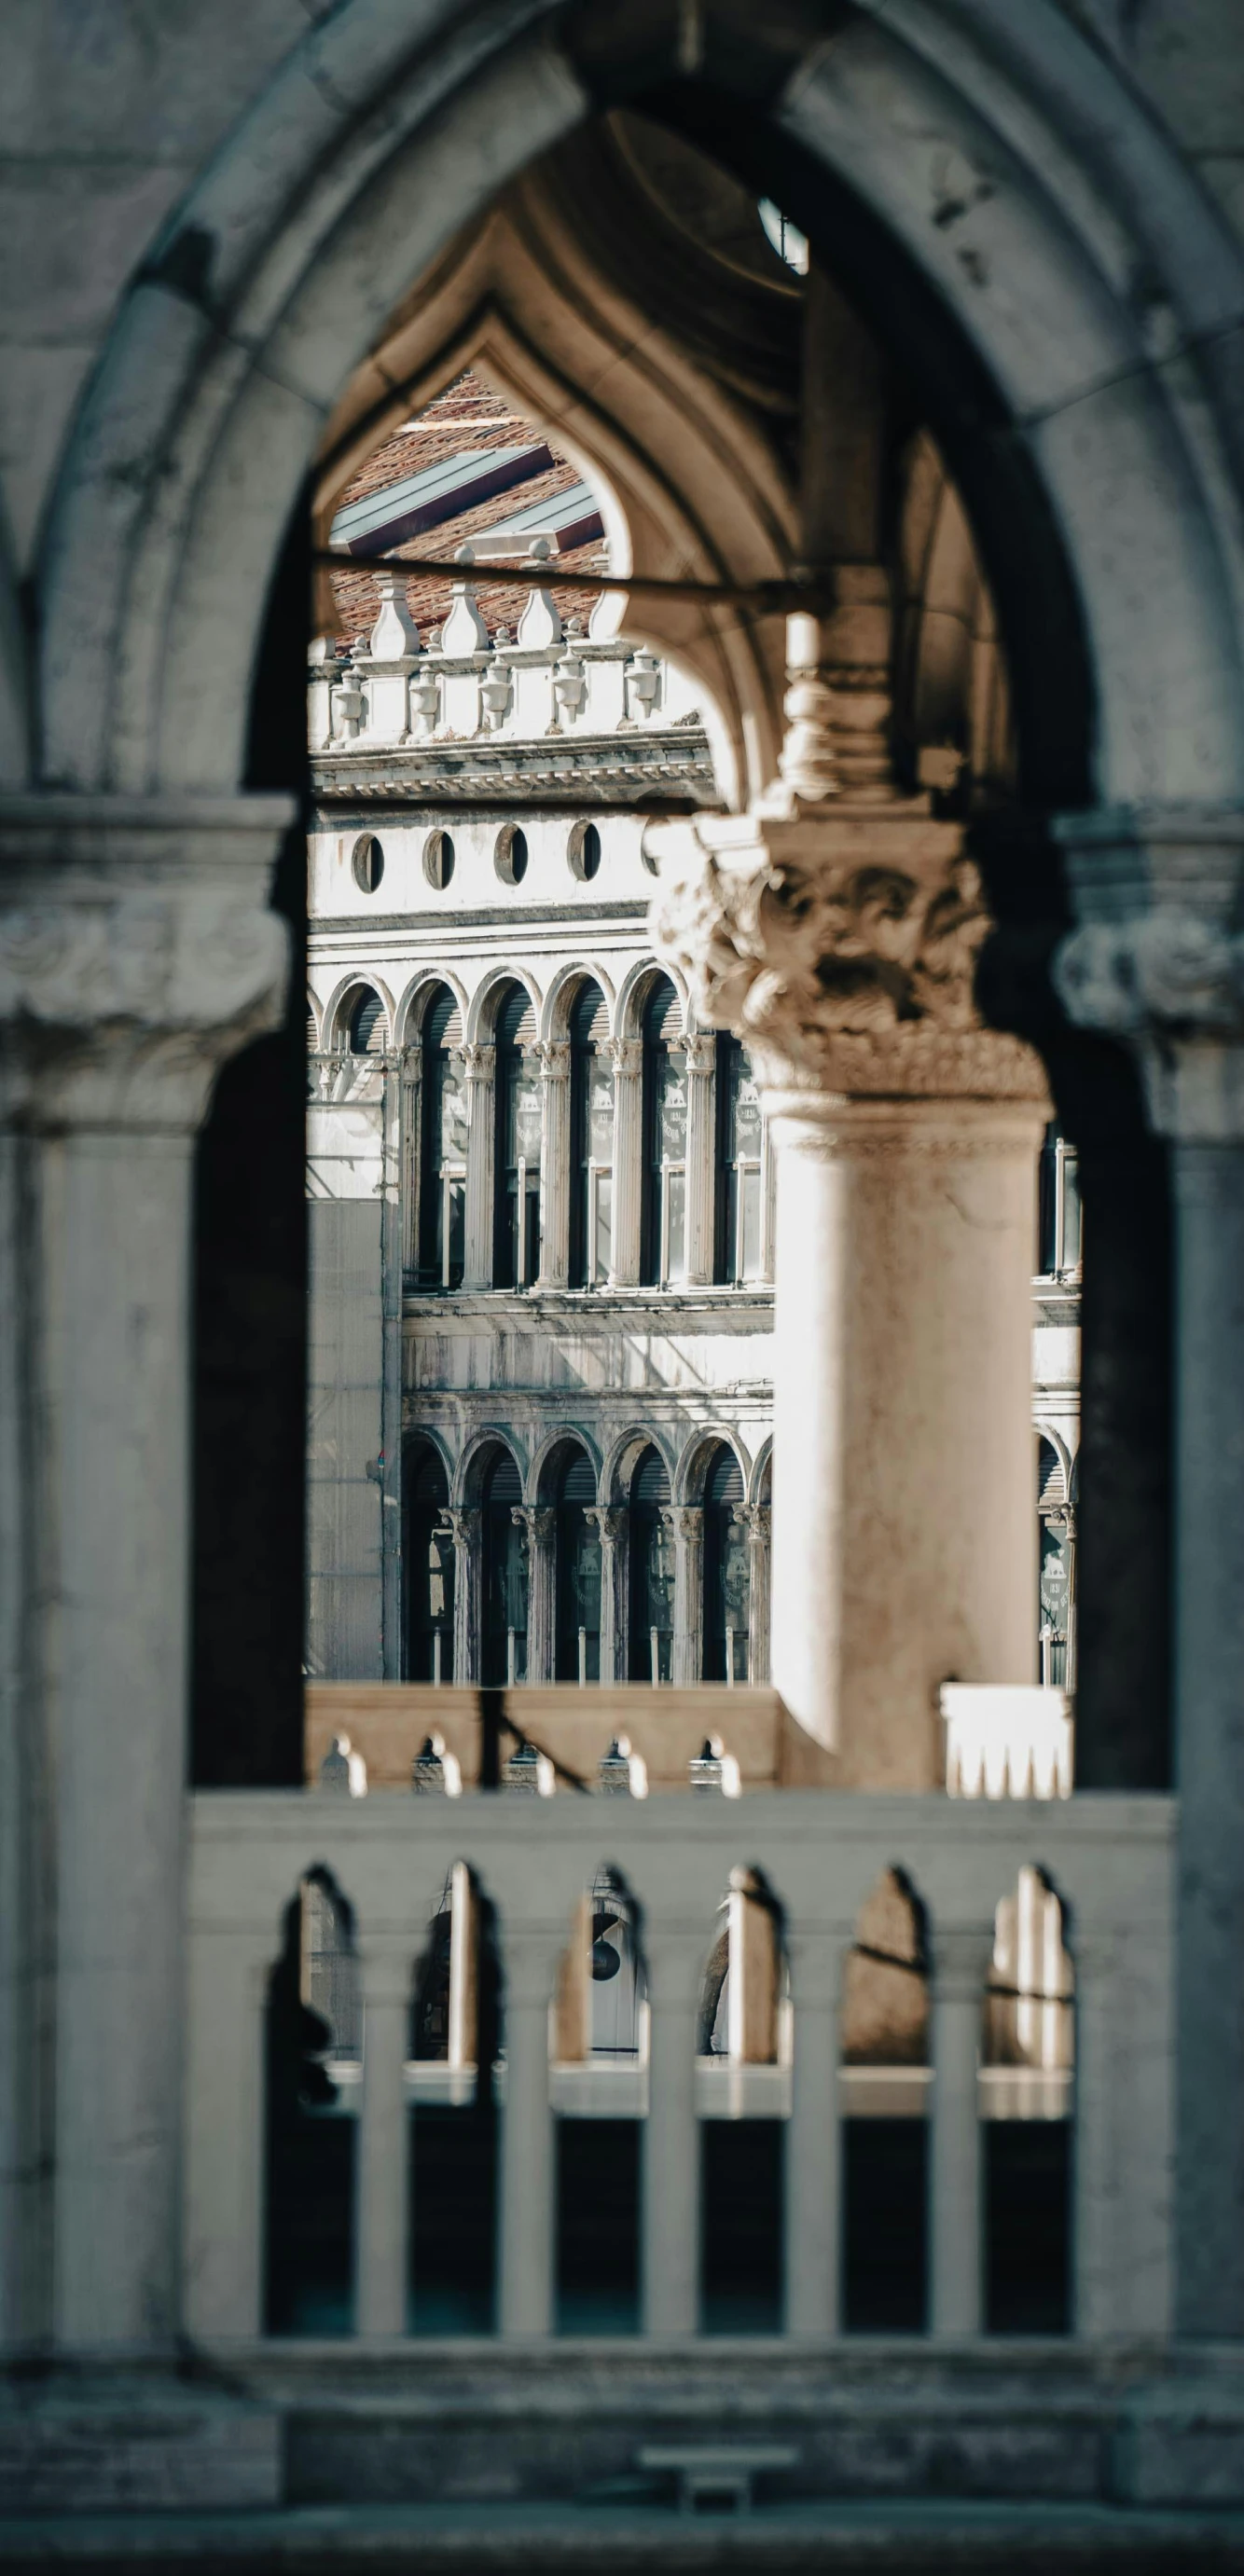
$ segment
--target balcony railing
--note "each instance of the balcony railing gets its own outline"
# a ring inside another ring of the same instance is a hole
[[[929,2321],[934,2339],[975,2334],[982,2324],[982,2119],[999,2115],[992,2093],[1033,2091],[1036,2116],[1058,2115],[1072,2090],[1069,2075],[980,2068],[984,1991],[995,1961],[996,1908],[1033,1861],[1061,1900],[1074,1971],[1073,2331],[1092,2340],[1160,2334],[1169,2324],[1172,1814],[1169,1800],[1087,1796],[1044,1804],[796,1791],[694,1796],[525,1798],[467,1790],[456,1799],[380,1790],[358,1799],[321,1792],[201,1793],[190,1800],[189,2015],[186,2102],[186,2310],[191,2333],[205,2344],[253,2343],[264,2320],[265,2013],[287,1912],[308,1872],[327,1873],[351,1910],[363,2019],[354,2176],[354,2330],[362,2339],[419,2333],[419,2274],[408,2304],[410,2230],[419,2192],[419,2152],[410,2164],[411,2100],[454,2083],[452,2071],[411,2066],[411,1988],[456,1862],[490,1902],[503,1996],[496,2317],[502,2338],[544,2337],[555,2321],[556,2129],[596,2070],[555,2062],[570,1927],[605,1866],[633,1905],[644,1978],[645,2034],[617,2098],[621,2114],[641,2120],[640,2331],[651,2338],[695,2333],[701,2121],[744,2114],[784,2121],[785,2334],[829,2338],[840,2330],[841,2118],[877,2108],[878,2071],[838,2067],[842,1972],[862,1905],[881,1873],[899,1867],[923,1904],[932,1994],[930,2067],[899,2070],[905,2117],[928,2115]],[[784,1956],[783,2027],[764,2066],[704,2059],[702,2030],[705,1969],[739,1865],[763,1878]]]

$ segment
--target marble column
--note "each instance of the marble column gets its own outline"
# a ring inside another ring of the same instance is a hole
[[[399,1182],[402,1276],[406,1281],[417,1277],[419,1262],[421,1161],[422,1050],[417,1046],[405,1048],[400,1059],[400,1121]]]
[[[553,1507],[519,1506],[511,1507],[514,1524],[526,1530],[528,1543],[528,1589],[527,1682],[534,1684],[550,1682],[554,1677],[555,1645],[555,1553],[557,1514]]]
[[[930,2325],[938,2337],[957,2338],[979,2334],[982,2320],[983,2255],[978,2070],[986,1979],[992,1953],[992,1932],[955,1928],[936,1932],[932,2009],[933,2065],[930,2197]]]
[[[542,1072],[541,1113],[540,1287],[566,1287],[569,1277],[571,1163],[571,1048],[566,1042],[543,1042],[535,1048]]]
[[[771,1511],[768,1503],[757,1503],[736,1508],[735,1518],[743,1523],[747,1530],[749,1574],[748,1679],[754,1685],[768,1683],[770,1671],[770,1621]]]
[[[589,1507],[584,1515],[598,1529],[601,1551],[600,1681],[604,1683],[624,1680],[627,1636],[627,1545],[630,1517],[624,1508]]]
[[[715,1265],[716,1099],[716,1038],[712,1032],[690,1034],[686,1041],[688,1100],[686,1143],[686,1285],[690,1287],[712,1283]]]
[[[1244,1582],[1244,966],[1244,809],[1149,807],[1062,817],[1058,826],[1080,927],[1065,941],[1054,966],[1056,986],[1073,1022],[1127,1042],[1140,1066],[1151,1124],[1170,1144],[1174,1205],[1174,1768],[1179,1807],[1176,2033],[1176,2325],[1187,2337],[1239,2338],[1244,2332],[1244,2022],[1239,2009],[1239,1962],[1244,1950]]]
[[[959,826],[934,820],[924,799],[856,797],[650,828],[669,884],[654,927],[688,977],[699,1017],[734,1027],[750,1047],[779,1159],[775,1319],[772,1678],[798,1723],[837,1757],[843,1785],[927,1790],[941,1776],[936,1690],[946,1676],[1017,1684],[1035,1679],[1036,1519],[1032,1497],[1031,1272],[1037,1157],[1048,1107],[1041,1064],[1024,1044],[981,1026],[972,991],[976,955],[991,926]]]
[[[478,1682],[481,1633],[481,1576],[482,1572],[481,1517],[478,1506],[449,1507],[444,1516],[451,1530],[455,1552],[454,1585],[453,1680],[456,1684]]]
[[[471,1044],[462,1049],[467,1096],[468,1137],[465,1224],[464,1288],[489,1289],[493,1283],[495,1174],[495,1049],[493,1045]]]
[[[548,2336],[553,2318],[554,2205],[554,2135],[549,2082],[549,2008],[565,1934],[517,1930],[507,1932],[504,1942],[505,2008],[505,2079],[500,2192],[500,2325],[503,2336],[523,2338]]]
[[[794,2008],[793,2103],[788,2133],[786,2211],[786,2331],[795,2336],[828,2337],[837,2332],[839,2312],[840,2184],[840,2124],[838,2100],[839,2022],[842,1963],[850,1944],[850,1930],[828,1934],[821,1926],[793,1923],[787,1933]]]
[[[356,2201],[356,2332],[362,2337],[397,2337],[406,2329],[409,2188],[407,2171],[410,2124],[405,2095],[404,2067],[409,2048],[412,1966],[408,1944],[365,1950],[360,1963],[364,2009],[363,2074]]]
[[[638,1285],[641,1259],[643,1126],[642,1111],[643,1047],[638,1038],[612,1042],[610,1049],[614,1074],[613,1152],[613,1212],[611,1286]]]
[[[180,2327],[180,2201],[184,2003],[182,1928],[188,1670],[191,1245],[194,1140],[220,1063],[281,1019],[288,952],[284,927],[265,908],[270,871],[293,811],[285,798],[12,798],[0,802],[5,901],[0,917],[6,1299],[0,1321],[0,1522],[20,1537],[6,1580],[21,1582],[12,1631],[18,1687],[0,1702],[0,1753],[8,1941],[0,1972],[0,2333],[8,2345],[138,2358],[172,2353]]]
[[[703,1676],[703,1509],[697,1505],[667,1508],[662,1515],[675,1540],[675,1597],[671,1679],[674,1686],[698,1685]]]
[[[695,2091],[697,2005],[703,1969],[703,1937],[651,1924],[647,1930],[646,1953],[650,2015],[650,2103],[644,2127],[641,2256],[643,2329],[647,2336],[688,2336],[695,2332],[698,2312],[700,2148]]]

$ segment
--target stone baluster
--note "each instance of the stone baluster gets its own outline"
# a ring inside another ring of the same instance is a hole
[[[1128,1044],[1141,1070],[1150,1124],[1169,1144],[1174,1204],[1174,1487],[1179,1499],[1174,1569],[1173,1767],[1179,1790],[1176,2127],[1176,2323],[1186,2336],[1244,2336],[1244,2026],[1238,2008],[1239,1959],[1244,1948],[1244,1734],[1239,1717],[1244,1645],[1244,1226],[1244,941],[1238,928],[1244,884],[1244,810],[1151,807],[1062,817],[1057,827],[1080,927],[1062,944],[1054,979],[1072,1021]]]
[[[283,1017],[287,934],[266,905],[270,872],[294,809],[287,798],[47,799],[42,808],[15,795],[1,812],[0,1011],[4,1027],[5,1302],[0,1322],[0,1501],[8,1553],[20,1549],[26,1600],[18,1745],[3,1746],[3,1807],[17,1847],[20,1912],[0,1959],[0,2124],[15,2080],[20,2134],[0,2147],[4,2232],[20,2216],[20,2278],[0,2284],[15,2342],[134,2358],[172,2351],[180,2328],[184,1877],[188,1653],[192,1220],[195,1141],[220,1065]],[[40,1472],[21,1489],[21,1464],[34,1458]]]
[[[753,1684],[768,1683],[770,1662],[770,1616],[771,1508],[766,1502],[736,1507],[734,1517],[746,1527],[749,1571],[748,1647],[748,1680]]]
[[[362,2099],[357,2153],[356,2224],[356,2332],[361,2336],[398,2336],[406,2327],[409,2192],[408,2163],[410,2124],[405,2099],[404,2066],[408,2051],[413,1968],[408,1942],[365,1947],[359,1964],[364,2007]]]
[[[788,1927],[787,1944],[794,2008],[793,2100],[787,2147],[786,2236],[786,2330],[793,2335],[825,2338],[837,2332],[839,2315],[840,2179],[840,2129],[838,2089],[842,1965],[851,1941],[850,1929],[829,1931],[795,1922]]]
[[[703,1509],[699,1506],[682,1506],[665,1509],[661,1516],[673,1535],[675,1547],[675,1598],[671,1680],[675,1686],[699,1684],[703,1671]]]
[[[989,1681],[1033,1679],[1037,1531],[1031,1496],[1030,1285],[1035,1166],[1048,1106],[1041,1065],[1024,1044],[981,1026],[972,995],[975,960],[990,923],[958,826],[933,820],[921,798],[874,805],[840,796],[788,814],[718,817],[651,827],[667,883],[656,934],[687,972],[699,1018],[735,1027],[752,1051],[779,1160],[774,1412],[773,1679],[798,1721],[839,1758],[841,1778],[880,1787],[932,1788],[938,1776],[935,1687],[948,1671]]]
[[[703,1968],[703,1934],[651,1925],[647,1929],[646,1956],[650,2018],[650,2099],[643,2140],[642,2239],[641,2251],[643,2328],[647,2336],[688,2336],[697,2325],[700,2176],[700,2150],[695,2091],[697,2012]]]
[[[600,1682],[605,1683],[626,1679],[628,1539],[630,1518],[625,1508],[588,1506],[584,1516],[598,1528],[601,1550]]]
[[[422,1049],[416,1045],[404,1049],[400,1062],[400,1164],[401,1266],[404,1279],[417,1277],[419,1260],[422,1117]]]
[[[516,1526],[526,1530],[528,1545],[528,1592],[527,1681],[532,1684],[550,1682],[554,1677],[555,1635],[555,1550],[557,1514],[553,1507],[513,1506],[511,1515]]]
[[[462,1049],[466,1085],[468,1138],[465,1223],[464,1286],[469,1289],[490,1289],[493,1280],[495,1167],[495,1081],[496,1053],[493,1045],[472,1043]]]
[[[478,1506],[457,1506],[448,1508],[443,1517],[451,1529],[454,1547],[454,1589],[453,1682],[470,1683],[479,1679],[480,1599],[482,1564],[481,1539],[481,1516]]]
[[[611,1286],[638,1285],[641,1259],[643,1126],[642,1107],[643,1046],[639,1039],[613,1041],[609,1047],[614,1072],[613,1151],[613,1212]]]
[[[981,2327],[983,2258],[981,2215],[978,2071],[985,1984],[992,1953],[992,1933],[954,1928],[936,1933],[933,1981],[933,2066],[930,2213],[931,2330],[941,2338],[976,2335]]]
[[[504,1940],[505,2008],[505,2085],[500,2202],[500,2327],[505,2336],[526,2338],[549,2334],[553,2301],[554,2140],[549,2083],[549,2010],[565,1933],[507,1927]]]
[[[688,1098],[686,1141],[686,1280],[688,1286],[710,1284],[714,1278],[715,1256],[716,1110],[716,1037],[710,1032],[689,1034],[686,1043]]]
[[[541,1042],[535,1050],[542,1071],[541,1136],[540,1287],[565,1287],[569,1280],[571,1115],[571,1051],[568,1042]]]

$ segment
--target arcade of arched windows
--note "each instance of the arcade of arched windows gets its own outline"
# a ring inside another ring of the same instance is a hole
[[[543,1005],[529,979],[501,969],[469,1001],[455,982],[429,975],[398,1005],[371,982],[352,978],[308,1023],[313,1091],[333,1099],[382,1073],[399,1083],[404,1270],[409,1291],[739,1287],[767,1285],[772,1277],[774,1171],[755,1075],[746,1050],[733,1035],[696,1030],[673,980],[649,963],[632,970],[616,1000],[609,975],[584,968],[559,977]]]
[[[500,1432],[484,1433],[452,1464],[428,1434],[415,1435],[404,1454],[406,1678],[420,1682],[694,1684],[703,1680],[735,1685],[766,1682],[769,1671],[770,1460],[768,1443],[752,1463],[727,1436],[696,1430],[674,1462],[642,1429],[635,1429],[602,1464],[574,1432],[555,1437],[527,1470]]]

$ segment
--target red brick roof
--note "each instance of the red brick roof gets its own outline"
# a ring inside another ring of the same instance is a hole
[[[542,436],[556,455],[556,442],[541,426],[510,412],[504,400],[468,370],[410,423],[380,445],[338,499],[339,510],[450,457]],[[514,515],[516,510],[554,497],[582,482],[580,470],[566,459],[518,487],[481,502],[396,550],[398,554],[431,555],[448,562],[467,538]],[[338,609],[340,646],[369,631],[380,607],[375,574],[361,570],[330,575]],[[424,644],[447,615],[451,594],[448,584],[413,575],[406,584],[409,605]],[[517,585],[493,587],[480,587],[477,601],[491,635],[503,623],[512,637],[529,592]],[[557,562],[574,571],[607,570],[607,547],[598,539],[558,557]],[[566,589],[553,580],[549,586],[563,619],[575,614],[587,623],[596,595]],[[503,575],[504,565],[487,568]]]

